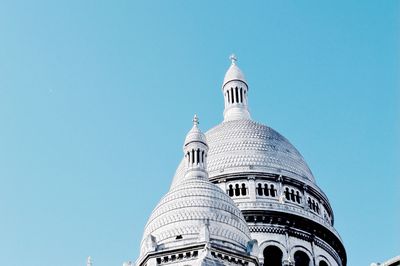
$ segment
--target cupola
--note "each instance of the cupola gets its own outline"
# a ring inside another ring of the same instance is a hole
[[[202,133],[198,127],[199,121],[197,115],[194,115],[193,122],[193,126],[186,136],[183,148],[186,165],[186,171],[185,175],[194,175],[199,176],[208,177],[206,170],[206,162],[208,147],[205,135]]]
[[[230,55],[231,65],[227,71],[225,75],[222,87],[224,98],[225,105],[224,114],[224,121],[236,120],[241,119],[251,119],[250,114],[248,110],[248,86],[245,77],[243,73],[237,65],[237,59],[235,55]]]
[[[213,259],[219,260],[217,254],[220,247],[224,247],[223,254],[229,254],[229,258],[246,265],[255,265],[257,247],[251,239],[249,229],[241,212],[232,199],[219,187],[209,181],[206,166],[208,147],[205,135],[198,129],[198,119],[196,115],[193,120],[193,127],[186,136],[183,149],[186,163],[186,171],[184,176],[161,200],[153,211],[146,225],[141,245],[141,254],[137,265],[158,265],[163,262],[172,262],[172,265],[186,265],[181,262],[193,258],[197,263],[186,263],[190,265],[223,265],[221,264],[204,264],[205,260]],[[161,263],[150,264],[152,258]],[[168,258],[166,254],[171,254]]]

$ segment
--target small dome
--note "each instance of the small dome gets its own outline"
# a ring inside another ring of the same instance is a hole
[[[223,85],[223,86],[230,81],[235,80],[240,80],[247,84],[247,82],[243,73],[239,67],[236,64],[237,59],[236,58],[233,54],[230,58],[232,61],[231,65],[227,71],[224,78]]]
[[[206,145],[207,142],[204,133],[202,133],[198,127],[198,123],[199,124],[197,115],[195,115],[193,119],[193,126],[192,128],[188,133],[185,139],[184,146],[185,146],[191,143],[192,142],[201,142]]]
[[[207,242],[212,245],[223,246],[238,252],[247,253],[247,245],[250,240],[250,232],[246,222],[241,212],[232,199],[220,188],[208,180],[208,175],[205,169],[208,148],[206,138],[198,127],[198,119],[196,115],[193,120],[194,125],[187,135],[184,146],[185,158],[187,162],[183,176],[161,200],[152,213],[146,225],[141,245],[141,258],[150,252],[162,250]],[[193,147],[198,151],[196,156]],[[195,157],[186,157],[191,155]]]
[[[160,250],[204,242],[201,235],[203,230],[207,226],[209,233],[209,243],[217,245],[224,246],[238,252],[246,252],[246,247],[249,240],[250,242],[250,233],[245,220],[241,212],[230,197],[218,187],[205,178],[194,177],[190,178],[185,177],[180,183],[169,191],[161,200],[152,213],[145,228],[141,246],[141,258],[149,251],[146,243],[146,239],[152,238],[156,240],[157,250]]]

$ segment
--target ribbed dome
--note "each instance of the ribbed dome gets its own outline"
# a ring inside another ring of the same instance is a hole
[[[250,232],[242,214],[231,198],[218,187],[205,178],[194,177],[190,178],[185,177],[180,183],[169,191],[161,200],[152,213],[145,228],[141,246],[141,256],[145,255],[148,251],[145,241],[151,236],[155,237],[158,247],[164,249],[202,242],[200,233],[207,222],[210,234],[210,243],[223,246],[241,252],[246,252],[246,246],[248,241],[250,241]]]
[[[290,142],[280,134],[271,128],[251,120],[242,119],[240,120],[226,121],[208,131],[206,134],[209,148],[207,169],[210,177],[226,173],[255,172],[262,172],[279,174],[283,174],[295,178],[308,180],[315,183],[315,180],[308,166],[302,156]],[[183,176],[184,164],[181,163],[177,170],[172,186],[178,183]]]

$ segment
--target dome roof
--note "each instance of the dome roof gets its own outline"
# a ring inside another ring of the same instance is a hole
[[[285,175],[302,180],[308,180],[315,184],[315,180],[311,171],[302,156],[292,144],[284,137],[272,128],[253,121],[245,119],[238,120],[226,121],[209,130],[206,134],[209,148],[207,169],[210,177],[226,173],[255,172],[262,172]],[[172,186],[174,186],[183,176],[184,165],[182,161],[177,170]]]
[[[223,86],[230,81],[235,80],[240,80],[246,83],[247,85],[247,82],[243,73],[240,68],[236,65],[237,58],[233,55],[230,58],[232,61],[231,65],[227,71],[224,78],[223,85]]]
[[[209,233],[209,240],[211,244],[221,245],[240,252],[246,252],[246,246],[248,241],[250,241],[250,232],[242,214],[231,198],[218,187],[205,178],[194,177],[190,178],[185,177],[180,183],[169,191],[161,200],[157,206],[153,211],[146,225],[141,246],[141,256],[144,256],[149,251],[146,244],[146,239],[153,237],[157,243],[158,249],[163,249],[203,242],[202,241],[201,233],[207,225]]]
[[[192,128],[188,133],[186,136],[185,140],[184,145],[185,146],[192,142],[201,142],[204,144],[206,144],[207,143],[205,135],[200,130],[198,127],[198,118],[196,114],[193,119],[193,123],[194,123]]]

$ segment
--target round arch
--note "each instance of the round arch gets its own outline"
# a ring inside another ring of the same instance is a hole
[[[269,240],[262,242],[259,246],[260,253],[259,254],[260,265],[265,265],[264,257],[264,253],[265,249],[271,246],[273,246],[279,249],[281,249],[280,250],[282,254],[282,261],[286,256],[286,249],[284,245],[280,242],[275,240]],[[278,265],[280,266],[282,264]],[[268,265],[267,263],[266,265]]]
[[[311,265],[312,259],[313,258],[312,253],[308,249],[303,246],[294,246],[291,251],[291,258],[292,258],[294,262],[294,266],[307,266]]]
[[[285,245],[284,245],[280,242],[276,240],[269,240],[265,241],[259,244],[259,246],[260,250],[264,250],[267,246],[273,245],[278,247],[279,248],[280,248],[283,253],[286,253],[286,249]]]
[[[324,256],[321,255],[317,257],[316,262],[316,266],[331,266],[330,261]]]
[[[268,245],[263,251],[262,256],[263,254],[264,264],[262,265],[267,266],[281,266],[282,264],[283,257],[283,253],[281,249],[278,247],[274,245]]]

